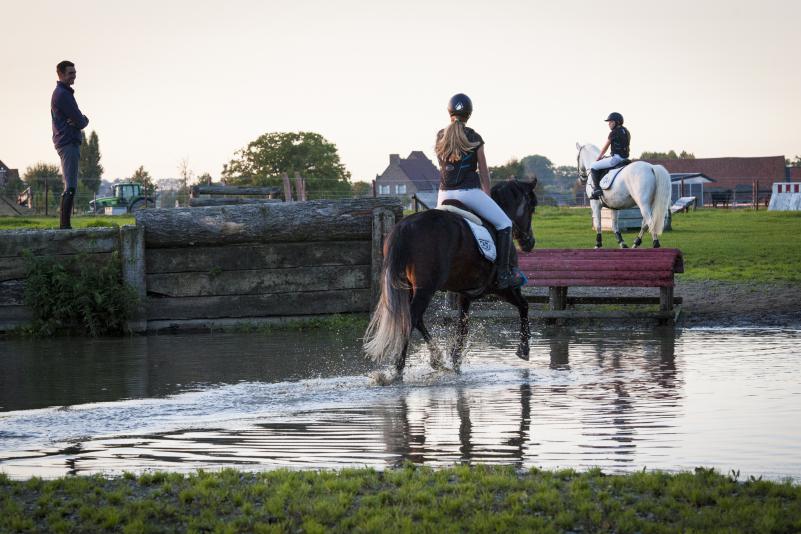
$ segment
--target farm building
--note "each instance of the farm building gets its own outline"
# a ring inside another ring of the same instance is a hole
[[[727,202],[738,203],[752,203],[754,184],[758,184],[759,199],[767,201],[770,195],[770,187],[775,182],[789,180],[784,156],[768,156],[766,157],[736,157],[654,160],[645,160],[650,163],[662,165],[672,174],[700,174],[712,180],[714,184],[708,184],[704,192],[703,205],[712,205],[713,194],[722,193],[727,197]]]
[[[397,154],[389,154],[389,164],[382,174],[376,176],[374,184],[376,196],[392,196],[401,198],[404,205],[409,205],[411,197],[417,193],[424,192],[434,192],[438,190],[440,177],[439,170],[422,151],[412,151],[407,158],[402,158]]]

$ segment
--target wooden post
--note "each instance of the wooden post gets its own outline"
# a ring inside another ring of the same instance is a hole
[[[48,178],[49,177],[45,176],[45,194],[44,196],[45,212],[46,217],[48,214]]]
[[[145,332],[147,328],[146,303],[145,254],[144,227],[137,225],[123,225],[120,230],[120,252],[122,267],[122,274],[124,283],[133,288],[138,299],[135,307],[128,322],[128,331],[133,332]]]
[[[391,230],[395,223],[395,215],[392,211],[385,208],[378,208],[373,210],[371,267],[371,310],[374,310],[380,298],[381,292],[381,275],[383,271],[383,250],[384,240]]]
[[[287,173],[283,173],[282,178],[283,179],[284,197],[285,202],[293,202],[291,187],[288,175]]]
[[[299,201],[306,201],[305,183],[305,179],[301,176],[299,172],[295,171],[295,189],[298,202]]]

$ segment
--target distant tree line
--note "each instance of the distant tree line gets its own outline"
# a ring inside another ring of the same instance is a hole
[[[696,159],[694,154],[683,150],[678,154],[673,150],[666,152],[660,152],[656,151],[652,152],[642,152],[639,159],[646,160],[665,160],[688,159]]]

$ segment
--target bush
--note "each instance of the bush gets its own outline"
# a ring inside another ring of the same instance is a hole
[[[74,258],[57,260],[51,257],[38,257],[28,254],[27,277],[25,287],[25,303],[33,310],[32,334],[39,335],[72,334],[96,336],[124,333],[126,322],[137,301],[136,292],[122,281],[121,264],[118,253],[113,253],[110,261],[99,263],[91,260],[85,255],[78,255]]]

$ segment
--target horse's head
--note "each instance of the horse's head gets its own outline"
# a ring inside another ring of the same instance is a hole
[[[513,225],[513,235],[524,251],[529,252],[535,245],[535,238],[531,226],[532,219],[537,203],[535,188],[537,183],[536,178],[530,182],[511,180],[493,186],[491,193],[492,198],[496,202],[512,221]]]
[[[577,142],[576,147],[578,151],[577,158],[577,168],[582,185],[586,184],[589,174],[589,170],[592,164],[597,158],[600,153],[600,149],[592,144],[588,144],[582,145]]]

